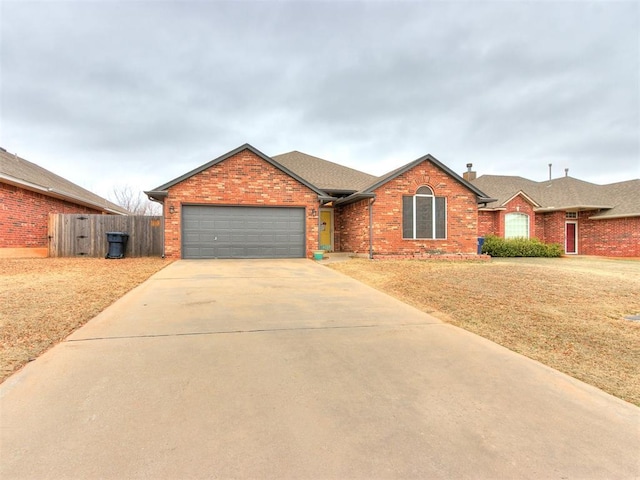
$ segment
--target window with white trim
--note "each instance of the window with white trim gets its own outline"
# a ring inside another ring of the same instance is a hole
[[[529,217],[527,214],[519,213],[509,213],[505,215],[505,238],[529,238]]]
[[[402,214],[403,222],[403,239],[446,239],[446,197],[439,197],[435,196],[432,189],[427,186],[422,186],[417,189],[415,196],[403,196],[403,210]]]
[[[566,219],[577,219],[578,217],[578,212],[566,212],[566,216],[565,214]]]

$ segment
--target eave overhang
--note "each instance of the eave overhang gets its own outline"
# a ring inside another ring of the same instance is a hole
[[[481,211],[490,211],[488,212],[497,211],[504,211],[508,209],[505,207],[488,207],[484,206],[486,207],[479,207],[478,210]]]
[[[127,215],[127,213],[115,210],[105,205],[88,201],[71,194],[57,190],[51,187],[48,187],[36,184],[4,174],[0,174],[0,180],[1,182],[15,186],[51,197],[93,209],[116,215]]]
[[[604,215],[590,216],[589,219],[594,220],[603,220],[618,219],[629,218],[640,217],[640,213],[629,213],[631,214],[609,215]]]
[[[151,200],[163,203],[165,198],[168,196],[168,191],[164,190],[153,190],[151,191],[146,191],[142,192],[145,193],[148,197]]]
[[[359,192],[361,193],[356,193],[347,197],[339,198],[341,199],[336,200],[335,204],[336,206],[343,205],[351,204],[361,200],[367,199],[376,198],[376,194],[372,192]]]
[[[326,194],[334,196],[338,198],[342,197],[346,197],[351,195],[358,192],[356,191],[358,190],[348,189],[350,190],[344,189],[338,189],[326,188],[322,187],[321,190],[323,190]]]
[[[615,206],[609,205],[570,205],[566,206],[560,206],[556,207],[554,206],[535,208],[534,209],[535,212],[546,213],[544,212],[565,211],[581,211],[602,210],[606,210],[611,209]]]

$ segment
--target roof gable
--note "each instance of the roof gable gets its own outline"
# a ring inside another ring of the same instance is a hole
[[[527,202],[533,206],[536,207],[540,207],[540,205],[534,200],[521,190],[517,192],[504,202],[500,206],[505,206],[517,197],[521,197]]]
[[[91,208],[108,213],[126,215],[131,214],[127,210],[83,188],[56,174],[18,156],[10,153],[0,147],[0,181],[10,184],[48,196]]]
[[[243,151],[248,150],[266,162],[275,167],[318,194],[324,196],[324,192],[303,178],[270,157],[261,152],[249,144],[247,142],[233,150],[190,171],[185,174],[170,181],[150,191],[144,192],[150,197],[159,200],[167,196],[168,189],[210,168]]]
[[[349,203],[360,199],[374,196],[374,191],[380,187],[424,162],[429,162],[446,173],[455,180],[467,188],[477,196],[479,203],[483,203],[493,200],[483,193],[480,189],[464,179],[448,167],[442,163],[430,154],[427,154],[378,178],[367,186],[354,194],[339,201],[339,203]]]
[[[524,194],[537,205],[539,205],[537,198],[537,188],[536,183],[522,177],[514,176],[501,176],[483,175],[471,181],[471,183],[484,191],[488,192],[491,197],[495,198],[495,205],[488,205],[489,208],[495,208],[502,207],[512,199],[520,192]]]

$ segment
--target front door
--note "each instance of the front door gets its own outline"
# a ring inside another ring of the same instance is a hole
[[[565,225],[565,254],[577,254],[577,222],[567,222]]]
[[[320,249],[327,251],[333,251],[333,209],[320,209]]]

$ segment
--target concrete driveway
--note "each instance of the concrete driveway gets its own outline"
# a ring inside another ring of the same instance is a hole
[[[640,478],[640,409],[474,335],[441,322],[375,290],[309,260],[180,261],[170,265],[0,386],[1,427],[0,478],[148,479],[221,478],[527,478],[535,479]]]

